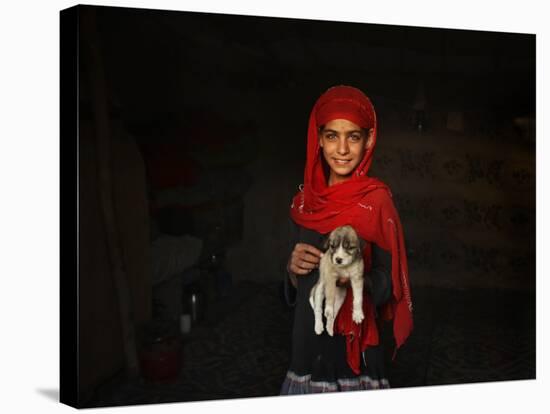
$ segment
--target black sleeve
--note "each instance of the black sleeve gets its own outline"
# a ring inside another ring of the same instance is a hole
[[[379,306],[385,303],[390,299],[392,290],[391,279],[391,253],[384,250],[373,243],[372,246],[372,269],[370,274],[370,278],[372,282],[372,287],[371,296],[375,306]]]
[[[297,224],[291,219],[289,219],[289,246],[285,260],[284,265],[285,268],[283,273],[284,275],[284,292],[285,298],[287,305],[293,307],[296,303],[296,295],[297,291],[291,282],[290,278],[295,276],[290,274],[287,268],[287,264],[293,249],[296,244],[298,240],[299,234],[299,230]]]

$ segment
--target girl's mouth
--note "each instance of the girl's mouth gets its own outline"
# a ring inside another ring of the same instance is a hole
[[[348,164],[351,160],[347,160],[335,159],[333,157],[334,162],[339,165],[344,165]]]

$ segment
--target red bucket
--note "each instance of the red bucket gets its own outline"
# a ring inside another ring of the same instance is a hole
[[[177,329],[173,327],[173,323],[153,322],[145,327],[141,342],[139,353],[139,358],[141,371],[143,378],[149,381],[162,383],[176,381],[181,370],[182,360],[182,347],[181,338]]]

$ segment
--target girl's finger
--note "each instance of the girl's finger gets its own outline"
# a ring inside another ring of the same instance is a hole
[[[317,257],[321,257],[323,253],[318,249],[314,246],[307,244],[303,243],[299,243],[297,247],[301,251],[309,253]]]
[[[306,261],[303,260],[298,263],[299,268],[306,269],[310,270],[315,268],[317,264]]]
[[[300,259],[303,261],[314,264],[318,264],[320,261],[319,257],[316,256],[309,253],[304,253],[301,257]]]

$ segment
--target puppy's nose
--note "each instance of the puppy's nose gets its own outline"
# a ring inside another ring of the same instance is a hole
[[[338,257],[336,258],[335,259],[337,264],[341,264],[342,262],[342,258]]]

